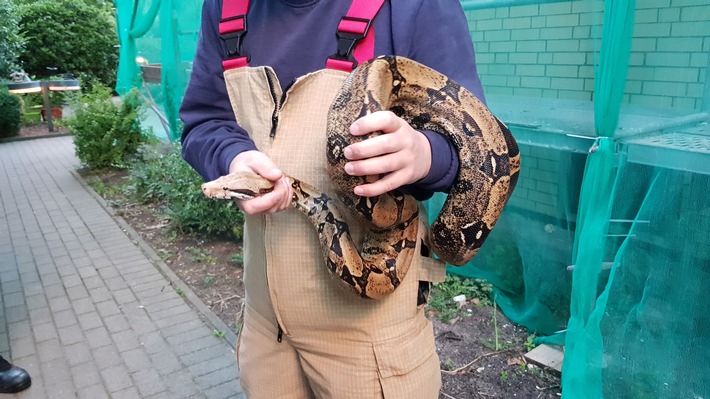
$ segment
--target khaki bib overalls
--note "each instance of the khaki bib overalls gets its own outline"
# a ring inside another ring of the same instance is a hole
[[[380,300],[365,300],[341,289],[325,267],[316,231],[305,216],[293,208],[275,214],[247,217],[244,232],[244,282],[246,289],[243,327],[240,334],[237,356],[242,387],[251,399],[296,398],[403,398],[438,398],[441,379],[431,323],[425,318],[423,306],[417,306],[419,281],[442,281],[446,272],[443,264],[420,255],[421,239],[412,266],[402,283],[392,295]],[[348,73],[324,69],[299,78],[284,94],[271,67],[245,67],[225,71],[224,76],[237,121],[250,135],[259,150],[269,156],[283,172],[309,183],[334,198],[334,192],[326,171],[326,120],[328,108]],[[349,220],[353,237],[358,245],[362,239],[362,230],[354,220]],[[424,236],[425,227],[422,221],[419,236]]]

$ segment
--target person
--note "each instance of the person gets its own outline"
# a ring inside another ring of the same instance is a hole
[[[289,206],[293,188],[286,182],[285,173],[303,180],[334,197],[334,189],[326,174],[325,133],[328,107],[354,65],[379,55],[397,55],[410,58],[445,74],[485,100],[476,69],[474,50],[465,16],[458,0],[251,0],[205,0],[202,12],[202,23],[190,79],[180,112],[184,125],[182,139],[184,159],[208,181],[236,171],[249,171],[276,183],[273,191],[260,197],[237,202],[244,213],[244,281],[246,293],[237,353],[241,385],[249,398],[436,398],[442,382],[431,322],[426,319],[423,307],[430,282],[444,280],[445,266],[429,257],[423,244],[426,227],[421,225],[417,252],[407,276],[393,293],[379,300],[362,299],[342,289],[330,278],[322,257],[317,233],[305,217]],[[383,175],[378,181],[356,187],[354,193],[369,198],[397,188],[423,201],[438,191],[448,191],[458,171],[459,159],[453,146],[442,134],[417,130],[388,110],[364,116],[349,127],[354,136],[380,130],[386,134],[351,145],[344,152],[349,161],[343,171],[352,175]],[[354,218],[348,222],[355,241],[362,242],[362,227]]]
[[[16,393],[24,390],[31,386],[31,378],[27,371],[19,367],[13,365],[0,355],[0,393]]]

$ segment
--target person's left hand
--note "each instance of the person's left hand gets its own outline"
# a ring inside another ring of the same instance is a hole
[[[350,127],[350,133],[358,136],[381,130],[384,134],[350,145],[344,149],[344,155],[349,161],[344,167],[347,174],[355,176],[386,174],[384,177],[372,183],[356,186],[353,191],[357,195],[369,197],[380,195],[405,185],[413,183],[427,176],[431,167],[431,148],[428,140],[425,135],[414,129],[405,121],[390,111],[382,111],[372,113],[357,120]]]

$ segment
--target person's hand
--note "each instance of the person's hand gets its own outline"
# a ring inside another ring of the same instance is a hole
[[[278,212],[283,210],[290,206],[291,200],[293,193],[292,188],[289,182],[284,176],[282,171],[264,154],[255,150],[251,150],[242,152],[234,158],[230,164],[229,172],[232,173],[241,171],[250,172],[265,178],[275,183],[273,191],[256,198],[248,200],[236,200],[239,207],[246,215],[257,215]]]
[[[381,111],[372,113],[357,120],[350,127],[350,133],[359,136],[372,132],[381,131],[385,134],[370,138],[361,142],[352,144],[344,149],[344,155],[349,161],[344,167],[347,174],[355,176],[386,174],[384,177],[372,183],[357,186],[353,189],[355,194],[368,197],[380,195],[405,185],[413,183],[427,176],[431,167],[431,149],[428,139],[420,132],[414,129],[405,121],[390,111]]]

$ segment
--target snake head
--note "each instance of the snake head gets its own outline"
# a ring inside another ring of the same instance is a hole
[[[249,172],[235,172],[202,184],[201,188],[204,195],[209,198],[224,199],[249,200],[260,196],[273,190],[273,182]]]

